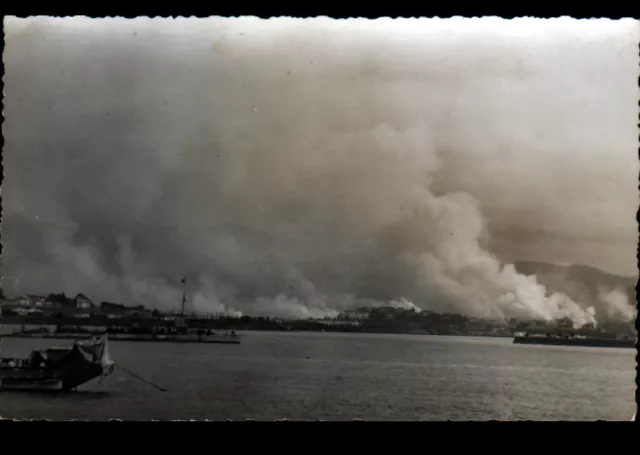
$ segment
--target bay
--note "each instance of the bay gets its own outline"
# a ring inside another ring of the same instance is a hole
[[[465,337],[298,332],[245,332],[242,344],[234,345],[127,342],[110,341],[110,353],[117,364],[168,390],[163,392],[135,378],[120,368],[103,380],[94,380],[69,393],[0,392],[0,415],[6,418],[65,420],[107,420],[113,418],[125,420],[227,420],[272,420],[286,418],[293,420],[434,420],[629,420],[635,411],[635,349],[515,345],[510,338]],[[4,338],[2,356],[27,356],[31,349],[69,343],[65,341]]]

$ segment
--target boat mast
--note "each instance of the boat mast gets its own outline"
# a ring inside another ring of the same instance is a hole
[[[0,390],[4,389],[3,388],[3,384],[2,375],[3,375],[2,370],[3,372],[2,365],[2,359],[1,355],[3,338],[0,337]]]
[[[185,276],[182,281],[183,287],[183,291],[181,307],[181,315],[184,316],[185,309],[186,295],[186,276]]]

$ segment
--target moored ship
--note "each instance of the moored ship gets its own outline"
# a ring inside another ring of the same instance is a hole
[[[113,372],[115,365],[109,355],[107,334],[98,339],[94,337],[85,341],[77,341],[70,346],[52,347],[47,349],[33,350],[28,358],[0,357],[0,390],[54,390],[69,391],[96,378],[108,376]]]
[[[636,345],[636,339],[628,336],[616,336],[594,333],[577,333],[562,331],[551,331],[542,333],[534,331],[515,332],[514,336],[513,343],[518,344],[552,345],[567,346],[600,347],[623,348],[634,348]]]

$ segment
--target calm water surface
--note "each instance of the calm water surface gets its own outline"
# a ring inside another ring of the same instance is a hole
[[[623,349],[513,345],[511,339],[393,335],[246,332],[241,345],[148,343],[110,341],[110,350],[114,361],[169,390],[162,392],[118,369],[101,383],[95,380],[82,386],[74,393],[50,393],[0,392],[0,416],[27,420],[31,418],[105,420],[111,418],[130,420],[210,419],[267,420],[286,418],[294,420],[344,420],[358,418],[365,420],[454,420],[521,419],[544,420],[629,420],[635,411],[635,349]],[[4,338],[3,355],[27,356],[31,349],[67,343],[63,340],[31,340]]]

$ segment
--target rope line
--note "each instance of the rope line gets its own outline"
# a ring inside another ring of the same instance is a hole
[[[152,386],[157,388],[161,391],[165,392],[168,389],[165,389],[152,382],[145,379],[139,376],[127,369],[120,365],[116,363],[115,366],[136,378]]]

